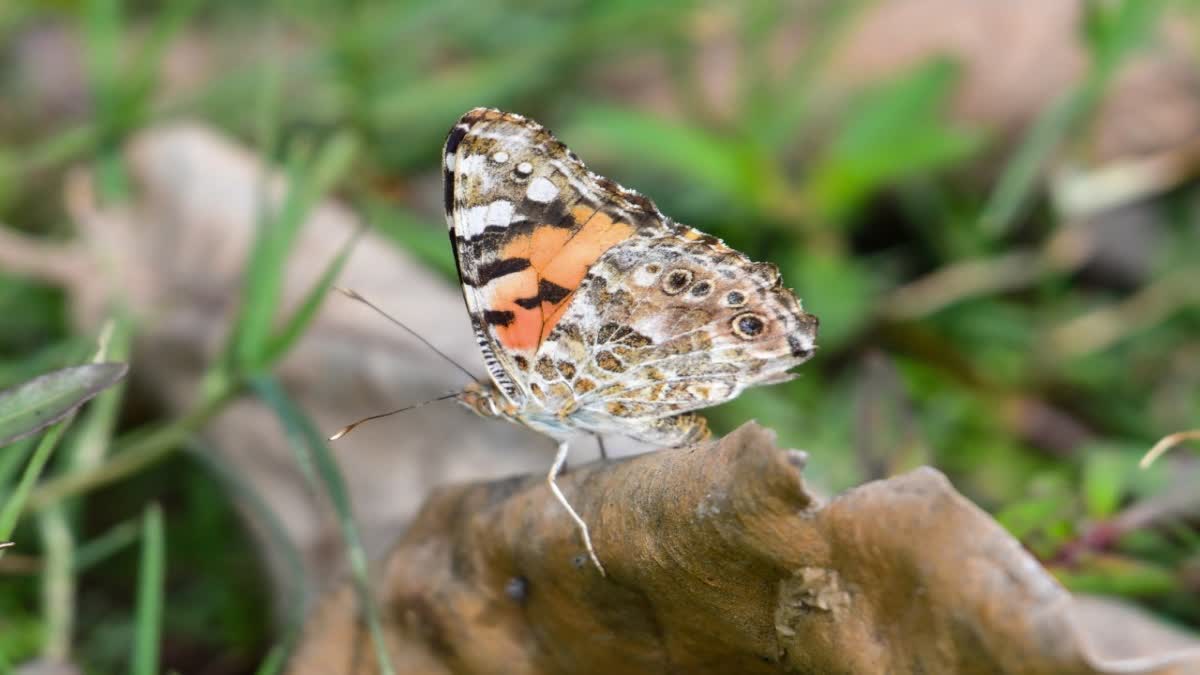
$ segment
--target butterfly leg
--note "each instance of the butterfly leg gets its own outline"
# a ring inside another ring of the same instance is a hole
[[[587,525],[576,512],[567,500],[556,483],[556,479],[566,461],[569,447],[566,441],[559,442],[558,451],[554,463],[547,476],[549,487],[559,502],[567,511],[577,526],[581,534],[590,558],[603,577],[607,575],[596,554],[592,543]]]
[[[604,439],[602,435],[598,433],[594,434],[597,441],[600,457],[602,461],[607,461],[608,457],[605,444]]]

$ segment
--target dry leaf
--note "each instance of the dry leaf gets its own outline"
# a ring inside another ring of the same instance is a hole
[[[1023,673],[1200,673],[1200,643],[1174,655],[1161,654],[1118,664],[1091,656],[1074,625],[1072,597],[994,520],[960,496],[940,473],[928,468],[862,486],[822,504],[807,491],[801,476],[804,454],[776,448],[770,433],[751,423],[712,445],[661,451],[622,461],[581,467],[559,482],[588,525],[609,577],[601,578],[587,562],[576,531],[539,476],[447,488],[436,492],[390,556],[376,585],[391,648],[404,672],[441,673]],[[370,652],[348,588],[331,595],[315,614],[291,666],[291,675],[372,673]]]

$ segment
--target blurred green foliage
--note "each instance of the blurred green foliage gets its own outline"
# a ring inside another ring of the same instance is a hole
[[[103,198],[117,203],[130,195],[119,151],[130,135],[165,118],[198,117],[235,135],[284,168],[292,185],[278,212],[266,213],[246,274],[241,312],[221,363],[213,365],[197,408],[177,419],[121,419],[123,390],[104,393],[63,435],[0,448],[0,506],[10,501],[31,462],[50,460],[13,537],[36,542],[32,557],[0,556],[0,668],[65,650],[91,673],[196,671],[224,653],[218,672],[273,672],[294,633],[274,635],[234,503],[253,496],[206,453],[174,453],[233,395],[250,390],[277,410],[309,478],[336,503],[361,592],[366,581],[344,485],[320,438],[270,375],[271,366],[301,334],[345,258],[336,255],[298,312],[277,316],[281,265],[311,207],[336,189],[378,230],[450,278],[454,268],[442,225],[414,192],[430,188],[445,130],[463,111],[481,104],[523,112],[547,123],[598,171],[653,197],[665,212],[776,264],[821,322],[820,354],[788,385],[751,391],[710,415],[720,431],[754,417],[778,430],[781,443],[810,451],[812,479],[835,489],[929,462],[947,472],[958,488],[991,511],[1071,588],[1134,597],[1174,620],[1200,626],[1200,542],[1194,515],[1165,509],[1179,489],[1165,463],[1139,472],[1136,459],[1163,433],[1200,425],[1200,312],[1194,299],[1138,324],[1087,350],[1056,340],[1073,319],[1108,309],[1167,278],[1193,282],[1200,246],[1194,187],[1186,186],[1145,207],[1161,230],[1145,278],[1135,284],[1058,263],[1054,253],[1072,227],[1047,202],[1041,178],[1046,160],[1086,136],[1090,119],[1120,65],[1146,47],[1166,1],[1089,2],[1079,31],[1089,62],[1086,78],[1059,96],[1020,138],[998,138],[947,113],[963,74],[954,62],[935,58],[832,101],[816,86],[830,55],[870,2],[749,2],[735,9],[688,0],[512,3],[289,0],[270,3],[61,0],[0,5],[0,223],[52,239],[71,236],[60,196],[63,173],[75,163],[93,166]],[[95,337],[71,332],[61,291],[0,271],[0,387],[78,362]],[[82,88],[54,109],[24,63],[51,30],[76,40]],[[733,106],[719,109],[703,94],[705,29],[718,20],[731,25]],[[183,40],[226,67],[194,87],[167,87],[164,64],[173,47]],[[793,63],[777,64],[772,39],[800,21],[816,36]],[[673,114],[622,91],[620,80],[645,67],[658,75],[638,78]],[[120,333],[113,348],[127,350],[135,332],[113,300]],[[1129,515],[1157,509],[1168,517],[1139,524]]]

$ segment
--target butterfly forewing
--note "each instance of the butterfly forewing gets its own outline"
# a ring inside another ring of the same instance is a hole
[[[491,377],[512,401],[528,395],[522,373],[527,372],[536,352],[563,315],[582,279],[601,255],[637,232],[666,231],[664,221],[649,201],[589,173],[572,153],[540,125],[516,115],[480,108],[467,113],[450,131],[444,153],[446,213],[465,298]]]

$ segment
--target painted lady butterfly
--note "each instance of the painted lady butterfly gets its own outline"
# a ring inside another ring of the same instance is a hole
[[[718,239],[668,219],[648,198],[588,171],[579,158],[539,124],[516,114],[480,108],[467,112],[450,131],[443,154],[445,210],[465,301],[492,382],[472,385],[457,400],[482,416],[504,418],[559,440],[558,454],[548,477],[551,489],[576,522],[591,558],[603,575],[585,524],[554,483],[568,453],[567,437],[578,431],[621,434],[661,446],[681,446],[708,438],[705,420],[692,411],[731,400],[748,386],[783,382],[793,377],[789,370],[807,360],[814,350],[818,319],[803,311],[795,293],[783,287],[775,265],[753,262]]]

